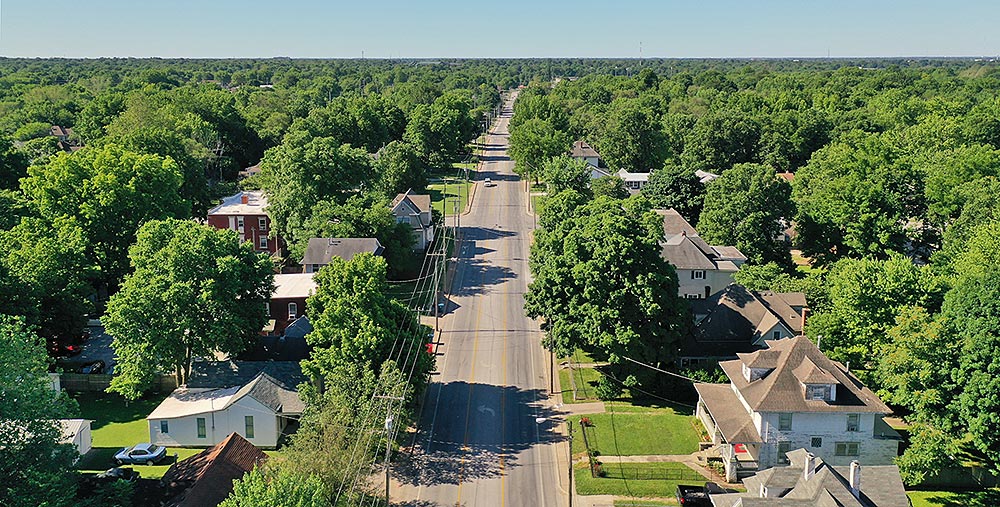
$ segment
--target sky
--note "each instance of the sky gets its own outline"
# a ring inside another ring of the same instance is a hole
[[[606,0],[520,0],[498,1],[448,0],[72,0],[0,0],[0,57],[286,57],[315,58],[667,57],[674,58],[725,57],[989,56],[1000,54],[1000,1],[761,0]]]

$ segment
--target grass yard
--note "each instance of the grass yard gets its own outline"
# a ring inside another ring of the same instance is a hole
[[[539,214],[544,204],[547,195],[537,194],[531,194],[531,211],[536,214]]]
[[[117,394],[95,393],[87,393],[74,396],[80,406],[81,418],[92,420],[92,450],[79,461],[79,470],[86,473],[102,472],[115,466],[113,456],[122,448],[149,441],[148,425],[145,418],[167,395],[165,393],[148,395],[145,399],[129,402]],[[160,478],[174,461],[175,454],[178,461],[201,452],[204,449],[168,448],[168,459],[161,465],[152,466],[140,465],[130,465],[145,478]],[[264,451],[270,455],[281,455],[278,451]]]
[[[586,463],[575,465],[576,492],[581,495],[615,495],[629,497],[671,498],[675,493],[677,484],[703,484],[706,479],[697,472],[680,463],[666,462],[662,463],[607,463],[603,465],[607,477],[592,477]],[[627,501],[621,505],[632,505]],[[645,479],[636,479],[641,476]]]
[[[580,403],[598,401],[595,390],[600,374],[595,368],[560,368],[559,372],[560,384],[562,391],[563,404]],[[575,400],[573,389],[574,381],[577,391]],[[573,377],[572,381],[570,378],[571,374]]]
[[[985,491],[911,491],[907,493],[913,507],[991,507],[1000,505],[1000,488],[993,488]]]
[[[647,499],[623,500],[616,499],[613,503],[614,507],[654,507],[678,505],[677,500],[664,501]]]
[[[445,194],[445,184],[442,182],[429,184],[427,188],[432,200],[432,208],[443,215],[453,215],[455,210],[455,197],[458,197],[458,208],[459,212],[463,212],[468,204],[468,194],[471,183],[457,180],[447,183],[447,194]],[[445,213],[445,198],[448,199],[447,213]]]
[[[610,409],[605,413],[588,415],[593,425],[586,430],[592,448],[604,455],[655,455],[688,454],[697,451],[701,436],[697,426],[698,422],[695,417],[677,412],[669,408],[651,408],[635,407],[636,411],[621,411],[616,404],[613,424]],[[579,432],[579,426],[575,425],[576,429],[573,441],[573,453],[582,453],[586,451],[583,437]],[[579,418],[572,418],[578,423]]]

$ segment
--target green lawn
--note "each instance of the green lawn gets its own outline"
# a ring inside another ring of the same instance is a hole
[[[445,194],[445,182],[428,184],[427,188],[432,200],[432,208],[440,213],[448,215],[454,214],[456,204],[455,197],[458,197],[458,206],[459,212],[465,211],[468,201],[468,194],[471,183],[457,180],[448,182],[447,187],[447,194]],[[445,196],[448,200],[447,213],[445,213]]]
[[[81,459],[78,465],[80,471],[87,473],[101,472],[115,466],[113,457],[121,448],[149,441],[148,424],[144,418],[168,395],[164,393],[150,395],[140,400],[129,402],[117,394],[87,393],[74,396],[80,405],[81,418],[92,420],[92,450]],[[136,465],[132,466],[145,478],[160,478],[175,460],[172,458],[157,466]],[[168,448],[167,455],[173,457],[176,453],[178,461],[196,454],[204,449]],[[270,455],[280,455],[280,452],[264,451]]]
[[[674,496],[677,484],[703,484],[706,480],[703,476],[680,463],[665,462],[667,463],[607,463],[603,465],[607,477],[592,477],[587,465],[583,463],[575,466],[576,492],[581,495],[615,495],[627,497],[639,497],[670,498]],[[626,502],[621,505],[631,505],[631,502]]]
[[[616,499],[614,502],[614,507],[654,507],[678,505],[676,500],[663,501],[650,499],[622,500]]]
[[[544,204],[546,197],[545,195],[536,194],[532,194],[531,199],[532,213],[539,214]]]
[[[650,455],[689,454],[698,450],[698,444],[701,440],[697,419],[690,415],[685,415],[668,408],[650,408],[636,407],[635,411],[622,411],[616,404],[613,424],[610,409],[606,413],[586,415],[594,425],[586,430],[592,448],[604,455]],[[584,453],[585,449],[583,438],[577,425],[573,442],[573,453]],[[578,422],[580,418],[573,417]]]
[[[907,493],[914,507],[994,507],[1000,505],[1000,488],[994,488],[984,491],[911,491]]]
[[[561,368],[559,372],[560,384],[562,391],[563,404],[592,402],[600,400],[596,397],[595,388],[600,374],[595,368]],[[574,399],[573,387],[574,385],[570,378],[571,374],[577,390],[576,399]]]

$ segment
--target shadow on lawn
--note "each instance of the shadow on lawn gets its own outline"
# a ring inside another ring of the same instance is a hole
[[[112,423],[127,423],[145,419],[166,397],[167,393],[152,393],[138,400],[129,402],[118,394],[102,393],[82,393],[74,396],[80,407],[80,414],[82,418],[92,420],[91,429],[96,430]]]
[[[933,505],[944,507],[994,507],[1000,505],[1000,490],[994,489],[984,491],[969,491],[955,492],[946,496],[928,496],[925,500]]]

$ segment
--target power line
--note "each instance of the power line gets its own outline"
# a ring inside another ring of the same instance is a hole
[[[630,358],[626,356],[620,356],[625,359],[639,365],[659,372],[677,377],[692,382],[702,382],[699,380],[676,373],[664,370],[656,367]]]

